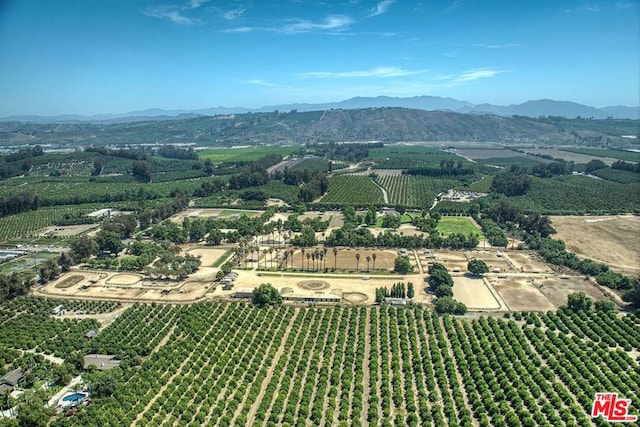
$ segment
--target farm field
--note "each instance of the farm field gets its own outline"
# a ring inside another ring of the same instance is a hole
[[[0,242],[5,242],[15,238],[34,237],[43,229],[50,226],[55,222],[64,219],[66,215],[86,214],[94,210],[96,205],[80,205],[76,206],[67,206],[43,207],[35,211],[24,212],[19,214],[5,216],[0,218]]]
[[[640,275],[640,217],[631,215],[620,215],[616,216],[555,216],[551,218],[553,227],[558,231],[554,237],[564,241],[568,249],[582,258],[588,258],[608,264],[613,270],[634,276]]]
[[[614,159],[637,163],[640,161],[640,153],[636,152],[619,150],[599,149],[573,148],[564,148],[560,150],[574,153],[583,154],[598,157],[603,157],[609,159]]]
[[[589,415],[595,391],[607,389],[631,400],[631,413],[637,414],[640,400],[637,384],[638,363],[632,355],[640,349],[640,330],[637,318],[603,313],[528,313],[511,320],[482,317],[471,319],[438,316],[420,308],[364,307],[293,308],[258,309],[244,304],[200,303],[189,306],[133,306],[94,339],[93,345],[113,354],[134,353],[150,355],[138,366],[128,368],[113,397],[97,399],[73,417],[56,420],[52,426],[98,424],[102,426],[221,425],[398,425],[468,426],[477,425],[593,425]]]
[[[494,158],[522,157],[522,154],[505,148],[485,148],[475,147],[473,148],[460,148],[456,149],[456,153],[466,158],[474,160]]]
[[[369,177],[364,176],[342,175],[329,177],[329,186],[328,193],[324,195],[320,201],[321,204],[355,205],[383,204],[384,200],[382,191],[373,183]]]
[[[534,154],[549,155],[555,158],[559,158],[577,163],[587,163],[592,160],[602,160],[605,164],[610,165],[615,162],[615,159],[592,155],[589,150],[574,149],[546,148],[528,148],[524,151]],[[599,152],[602,150],[596,150]]]
[[[378,183],[387,190],[390,205],[399,205],[422,208],[427,208],[431,207],[436,196],[440,193],[456,186],[459,182],[452,179],[435,178],[420,176],[398,175],[399,176],[383,175],[378,178]]]
[[[235,147],[213,148],[198,151],[198,156],[203,160],[210,159],[214,163],[242,161],[254,161],[270,154],[279,154],[283,156],[286,156],[296,151],[297,147],[287,146],[274,146],[270,147],[258,146],[252,146],[248,147]]]

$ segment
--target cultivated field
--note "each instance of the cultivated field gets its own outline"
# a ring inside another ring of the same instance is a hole
[[[243,304],[202,303],[185,307],[135,306],[128,309],[90,344],[111,352],[121,347],[149,355],[139,367],[130,368],[113,398],[96,400],[72,419],[78,424],[153,426],[166,425],[258,426],[279,425],[321,426],[337,425],[456,426],[493,425],[594,425],[589,415],[594,396],[592,390],[609,390],[631,400],[632,413],[637,413],[640,393],[637,387],[638,362],[629,355],[640,350],[640,330],[637,318],[599,313],[586,317],[578,313],[528,314],[518,321],[481,317],[473,320],[437,316],[427,310],[383,307],[278,308],[263,310]],[[605,342],[598,331],[607,331]]]
[[[552,237],[565,241],[568,250],[583,258],[588,258],[605,263],[616,271],[633,276],[640,276],[640,217],[629,215],[621,215],[617,216],[558,216],[552,217],[552,224],[558,233]]]
[[[549,155],[555,158],[559,158],[563,159],[567,161],[572,161],[576,163],[583,163],[585,164],[592,160],[602,160],[605,164],[610,165],[616,161],[616,160],[612,158],[591,156],[591,155],[570,152],[555,148],[547,148],[541,149],[528,148],[524,150],[529,153],[536,154]]]

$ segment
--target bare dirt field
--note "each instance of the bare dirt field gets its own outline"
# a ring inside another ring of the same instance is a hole
[[[454,298],[463,303],[471,310],[498,310],[503,308],[492,292],[483,278],[464,275],[462,276],[453,276],[454,283],[453,290]]]
[[[530,279],[513,277],[502,279],[495,280],[494,288],[506,304],[509,310],[516,311],[544,311],[555,310],[554,305],[535,287]]]
[[[218,249],[210,248],[199,247],[195,248],[189,249],[186,252],[190,254],[199,258],[201,262],[202,267],[209,267],[213,265],[218,259],[226,253],[226,249]]]
[[[612,269],[621,273],[636,276],[640,274],[640,217],[631,215],[620,215],[616,216],[552,216],[552,225],[558,232],[553,237],[564,241],[568,250],[583,258],[588,258],[608,264]]]
[[[143,279],[143,276],[138,274],[118,273],[120,274],[115,274],[108,278],[105,282],[106,284],[121,285],[131,285],[135,284],[139,282]]]
[[[436,258],[432,261],[443,264],[450,272],[465,272],[467,269],[467,265],[469,260],[463,251],[432,251]]]
[[[512,263],[516,271],[527,273],[552,273],[552,269],[540,259],[538,255],[533,252],[525,252],[511,251],[504,254]]]
[[[505,252],[483,251],[478,250],[474,251],[470,251],[466,253],[467,257],[470,259],[476,258],[485,262],[489,268],[489,272],[514,272],[516,271],[510,258],[510,255],[514,252]]]
[[[587,280],[581,277],[574,276],[564,279],[558,278],[538,279],[534,279],[534,284],[543,295],[552,303],[557,307],[567,304],[568,295],[575,292],[583,292],[594,301],[605,299],[609,299],[599,289]]]
[[[190,208],[171,217],[170,220],[177,223],[181,223],[186,218],[192,218],[190,219],[200,218],[207,219],[212,217],[221,219],[228,218],[233,215],[246,215],[250,217],[255,217],[261,215],[263,211],[236,210],[234,209],[217,209],[195,208]]]
[[[75,236],[83,233],[98,227],[100,224],[83,224],[81,225],[59,226],[54,226],[48,227],[42,230],[40,234],[41,236],[60,237],[66,237]]]
[[[369,265],[369,270],[374,270],[374,264],[372,255],[376,254],[375,267],[376,271],[392,270],[397,256],[397,252],[393,250],[375,250],[369,249],[339,248],[335,260],[333,251],[330,247],[326,255],[326,269],[334,269],[334,262],[338,271],[355,271],[357,266],[359,271],[363,272],[367,271],[367,256],[371,257]],[[297,250],[293,256],[293,269],[302,269],[302,250]],[[309,248],[305,250],[304,266],[304,270],[310,269],[313,270],[314,263],[312,259],[307,260],[306,255],[309,253],[313,253],[315,248]],[[360,254],[360,258],[359,263],[357,263],[356,254]],[[316,265],[319,271],[321,269],[317,260]],[[321,252],[323,248],[318,248]]]

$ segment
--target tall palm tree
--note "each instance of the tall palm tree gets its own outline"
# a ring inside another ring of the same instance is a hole
[[[314,253],[311,253],[311,258],[314,264],[314,270],[316,270],[316,252],[312,252]]]
[[[301,270],[304,270],[304,265],[305,251],[305,247],[301,248],[301,255],[302,253],[301,260],[302,258],[301,265]]]
[[[377,256],[376,253],[372,253],[371,258],[372,256],[373,264],[373,269],[375,272],[375,264]]]
[[[309,261],[311,257],[311,253],[307,253],[306,255],[307,261],[307,270],[309,270]]]
[[[291,249],[289,251],[291,263],[291,267],[292,269],[294,268],[293,259],[294,251],[295,250]]]
[[[266,256],[268,252],[268,249],[265,249],[262,251],[263,255],[263,268],[267,269],[266,264]]]
[[[359,270],[359,266],[360,254],[358,253],[357,252],[355,256],[356,258],[356,270]]]
[[[324,270],[326,270],[326,260],[327,256],[328,248],[324,247],[322,251],[323,252],[323,256],[322,258],[324,261]]]
[[[367,266],[367,271],[370,271],[369,267],[371,259],[372,258],[368,255],[366,256]]]
[[[334,259],[334,272],[337,268],[337,258],[338,250],[335,246],[333,249]]]

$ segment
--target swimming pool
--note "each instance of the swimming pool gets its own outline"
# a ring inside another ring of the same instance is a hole
[[[63,403],[64,402],[78,402],[83,400],[87,397],[87,393],[73,393],[62,398]]]

